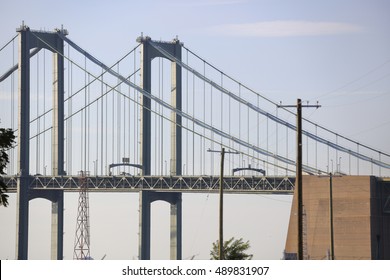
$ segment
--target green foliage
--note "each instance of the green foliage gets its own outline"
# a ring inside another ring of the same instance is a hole
[[[13,143],[14,143],[15,136],[12,130],[10,129],[0,128],[0,206],[3,205],[6,207],[8,206],[8,195],[6,194],[7,188],[1,177],[1,175],[5,175],[4,171],[9,161],[9,156],[8,158],[7,150],[11,148]]]
[[[224,250],[224,259],[227,260],[248,260],[252,259],[253,255],[251,254],[247,254],[246,252],[250,247],[249,241],[243,242],[242,238],[235,240],[233,236],[232,238],[224,242],[223,246]],[[211,260],[219,260],[219,242],[217,241],[213,243],[213,247],[211,253],[210,251]]]

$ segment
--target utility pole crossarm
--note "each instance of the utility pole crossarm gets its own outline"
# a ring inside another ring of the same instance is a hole
[[[313,105],[308,104],[304,105],[303,106],[300,99],[297,100],[299,100],[301,104],[300,107],[303,108],[315,108],[317,109],[321,107],[322,106],[318,104],[318,101],[317,104]],[[297,105],[283,105],[281,102],[280,104],[276,106],[279,108],[296,108],[299,106]]]

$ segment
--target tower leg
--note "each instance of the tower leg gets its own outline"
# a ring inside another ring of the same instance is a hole
[[[64,195],[62,190],[57,193],[57,200],[52,203],[52,214],[51,237],[51,259],[53,260],[57,259],[58,260],[63,260],[63,239],[64,217],[63,213],[64,203]]]
[[[29,214],[29,206],[28,189],[29,183],[28,178],[24,177],[20,177],[18,181],[17,190],[17,223],[16,228],[17,226],[16,250],[17,260],[28,260],[28,236]]]
[[[182,175],[182,117],[178,114],[174,112],[171,112],[171,171],[171,175]],[[181,112],[182,108],[181,73],[181,67],[174,62],[172,62],[171,67],[171,82],[172,86],[171,91],[171,105]],[[175,44],[175,56],[181,60],[181,51],[180,44]]]
[[[18,113],[19,117],[18,126],[18,172],[20,177],[18,181],[17,190],[17,203],[18,207],[17,212],[17,231],[16,250],[18,259],[27,259],[28,255],[28,227],[29,205],[28,191],[29,187],[29,160],[30,116],[30,62],[29,58],[30,40],[29,30],[23,25],[18,31],[20,32],[19,39],[19,84]]]
[[[139,251],[139,260],[150,260],[150,238],[151,232],[150,227],[151,219],[150,215],[151,203],[149,197],[149,193],[141,191],[139,194]]]
[[[170,259],[173,260],[181,260],[182,258],[182,207],[181,194],[176,194],[176,202],[175,204],[171,204],[171,224],[170,229],[171,227],[170,238]]]

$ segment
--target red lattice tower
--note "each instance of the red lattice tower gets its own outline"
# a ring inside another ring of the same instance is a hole
[[[76,228],[73,259],[76,260],[86,260],[91,259],[90,254],[90,237],[89,214],[89,208],[88,185],[87,177],[89,172],[81,171],[80,170],[79,174],[79,183],[80,187],[79,196],[78,210]]]

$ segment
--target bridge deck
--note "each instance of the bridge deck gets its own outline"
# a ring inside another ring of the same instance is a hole
[[[142,190],[170,191],[183,192],[217,192],[219,189],[219,176],[89,176],[83,178],[88,186],[90,192],[138,192]],[[294,189],[295,177],[266,177],[244,176],[234,176],[232,177],[224,177],[224,191],[228,193],[262,193],[285,194],[292,194]],[[62,189],[66,192],[78,192],[80,187],[81,177],[77,176],[29,176],[30,188],[36,190],[49,190]],[[18,177],[3,177],[8,188],[8,192],[16,192]]]

